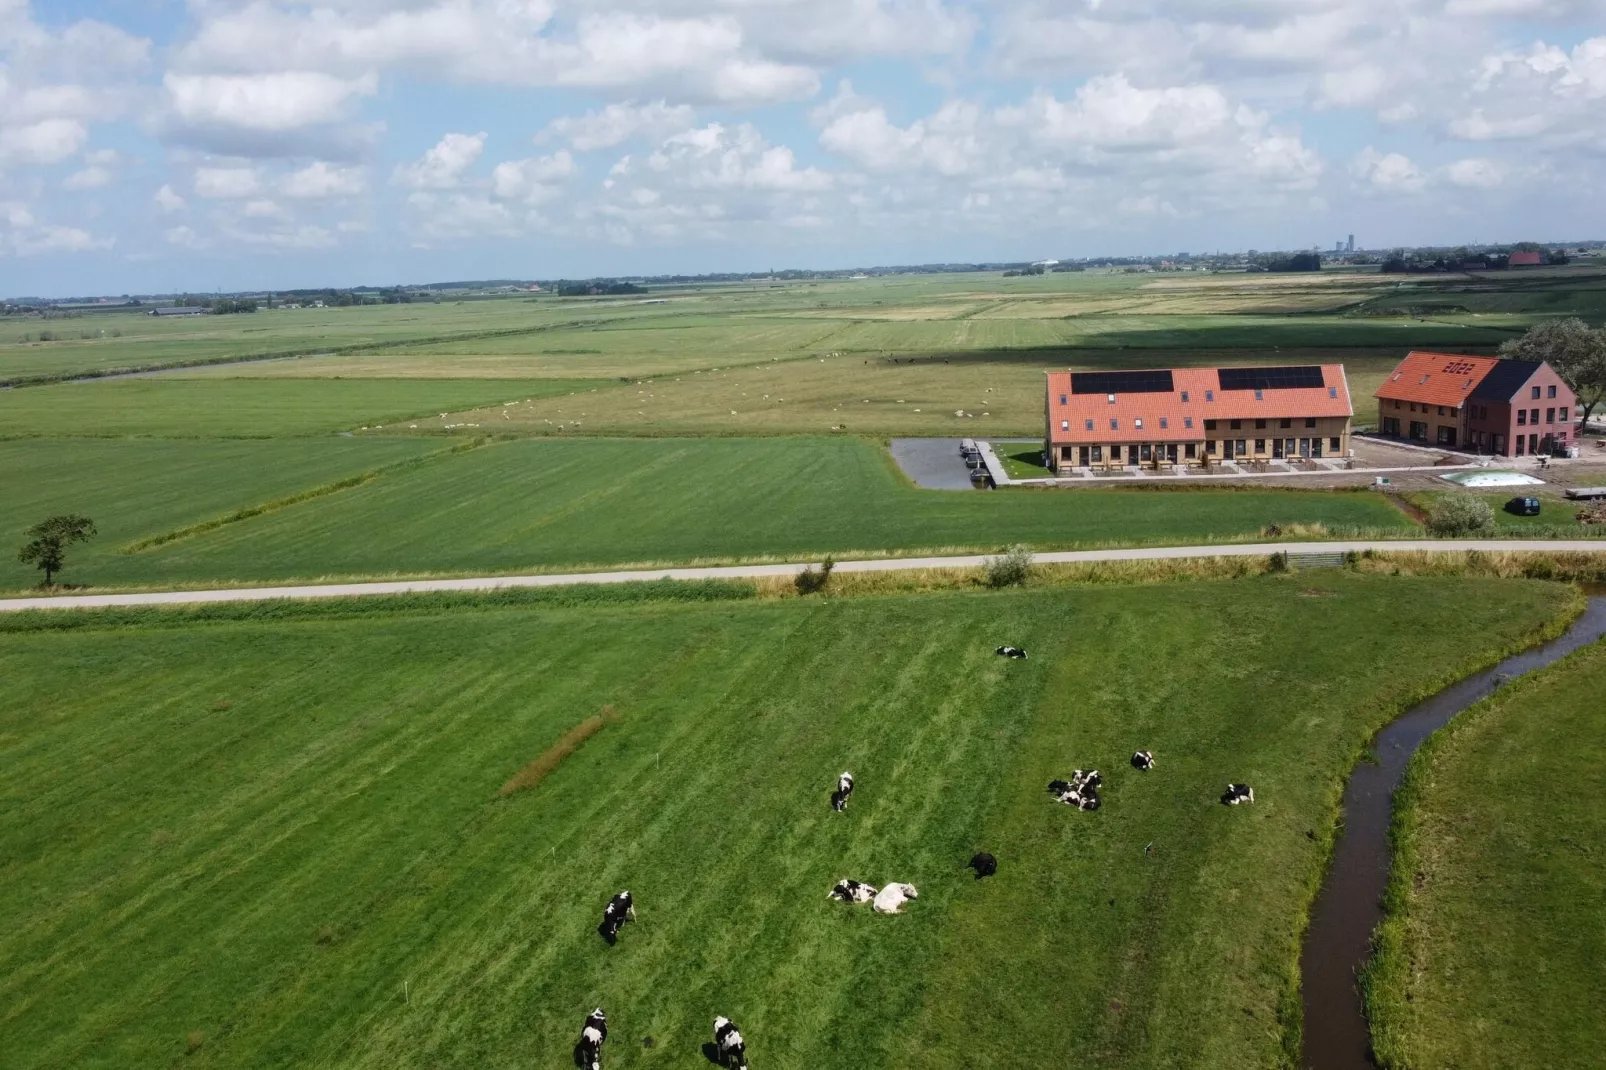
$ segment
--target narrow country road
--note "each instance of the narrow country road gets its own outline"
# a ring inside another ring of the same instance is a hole
[[[794,575],[809,562],[785,564],[650,569],[560,574],[517,575],[226,589],[59,596],[0,599],[0,612],[46,609],[98,608],[343,597],[631,582],[755,578]],[[1472,550],[1491,552],[1573,552],[1606,553],[1606,540],[1372,540],[1214,545],[1049,552],[1034,555],[1035,563],[1049,564],[1255,556],[1284,552],[1294,555],[1326,555],[1364,550],[1450,552]],[[990,555],[877,559],[836,561],[835,571],[847,573],[979,567]]]

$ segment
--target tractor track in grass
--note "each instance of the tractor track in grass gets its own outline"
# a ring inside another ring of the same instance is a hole
[[[682,580],[688,581],[790,577],[815,563],[811,561],[794,563],[489,576],[127,593],[121,594],[55,595],[0,599],[0,612],[54,609],[129,607],[303,599],[340,598],[438,592],[468,592],[504,589]],[[1229,544],[1049,552],[1033,555],[1038,564],[1072,564],[1235,557],[1262,557],[1274,554],[1326,556],[1365,551],[1447,553],[1478,551],[1489,553],[1606,553],[1606,540],[1368,540]],[[940,569],[971,569],[981,567],[992,555],[837,560],[833,566],[840,573],[866,573]]]

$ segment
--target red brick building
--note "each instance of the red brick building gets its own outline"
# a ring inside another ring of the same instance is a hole
[[[1377,390],[1381,430],[1385,434],[1427,444],[1496,455],[1517,456],[1559,453],[1576,440],[1572,421],[1579,414],[1573,392],[1547,363],[1412,351]]]
[[[1048,372],[1045,444],[1052,471],[1180,464],[1200,465],[1227,460],[1266,460],[1347,455],[1353,409],[1342,365],[1290,367],[1188,368],[1129,371]]]

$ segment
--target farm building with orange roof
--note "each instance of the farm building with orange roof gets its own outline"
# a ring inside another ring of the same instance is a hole
[[[1382,433],[1427,445],[1505,456],[1526,456],[1562,453],[1574,440],[1573,421],[1577,413],[1575,394],[1548,363],[1429,352],[1410,352],[1376,392]]]

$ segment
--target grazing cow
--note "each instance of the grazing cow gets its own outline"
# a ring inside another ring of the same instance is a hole
[[[973,856],[967,867],[974,870],[976,879],[991,876],[996,873],[997,865],[995,857],[988,852],[980,852]]]
[[[747,1062],[745,1052],[745,1042],[740,1032],[730,1020],[722,1016],[717,1016],[714,1020],[714,1044],[719,1064],[732,1070],[747,1070]]]
[[[606,1017],[600,1006],[586,1018],[579,1041],[575,1049],[575,1064],[585,1070],[601,1070],[601,1049],[607,1034]]]
[[[1024,660],[1028,656],[1025,650],[1014,646],[1006,645],[997,648],[995,652],[998,656],[1004,656],[1013,659]]]
[[[873,899],[873,909],[878,912],[888,914],[900,914],[905,901],[917,898],[918,893],[915,887],[909,884],[893,882],[886,885]]]
[[[605,908],[603,920],[598,930],[606,942],[612,945],[616,940],[619,929],[627,922],[635,920],[632,897],[629,891],[625,890],[612,897]]]
[[[1252,787],[1246,784],[1238,783],[1230,783],[1220,799],[1222,804],[1235,806],[1245,802],[1254,803],[1254,793]]]
[[[828,898],[836,899],[843,902],[858,903],[868,902],[875,898],[878,890],[873,886],[866,883],[851,879],[843,879],[838,882],[828,894]]]
[[[844,812],[847,803],[854,789],[854,779],[852,773],[844,771],[839,777],[836,789],[831,796],[832,807],[836,813]]]
[[[1101,803],[1097,790],[1102,785],[1102,779],[1097,770],[1084,771],[1075,769],[1069,781],[1056,779],[1050,782],[1048,789],[1059,801],[1085,811],[1094,811],[1100,809]]]
[[[1131,765],[1136,769],[1143,771],[1149,771],[1153,769],[1155,764],[1154,758],[1151,751],[1144,750],[1140,750],[1135,752],[1130,760]]]

